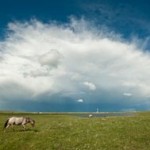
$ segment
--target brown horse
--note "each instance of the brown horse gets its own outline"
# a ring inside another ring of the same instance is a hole
[[[4,129],[14,125],[22,125],[25,130],[25,125],[29,123],[32,125],[33,128],[35,124],[35,121],[32,119],[28,117],[12,117],[8,119],[7,119],[4,125]]]

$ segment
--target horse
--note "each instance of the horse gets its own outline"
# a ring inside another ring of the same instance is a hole
[[[32,125],[33,128],[35,124],[35,121],[32,119],[28,117],[11,117],[7,119],[4,125],[4,129],[5,129],[11,126],[16,125],[22,125],[25,130],[25,125],[29,123]]]
[[[89,114],[89,118],[93,117],[93,115],[91,114]]]

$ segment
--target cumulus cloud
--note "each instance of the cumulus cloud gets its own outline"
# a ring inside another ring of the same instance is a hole
[[[82,83],[90,89],[88,90],[96,90],[96,88],[95,84],[94,84],[90,82],[89,82],[85,81],[87,82]]]
[[[58,52],[60,51],[54,50],[50,50],[50,51],[40,56],[39,57],[39,61],[41,65],[44,65],[52,67],[57,67],[59,64],[61,57],[60,53]]]
[[[0,41],[0,89],[1,87],[0,94],[8,100],[14,95],[20,99],[26,97],[32,101],[32,100],[36,101],[41,94],[49,97],[48,100],[51,101],[51,95],[56,94],[56,93],[72,99],[77,99],[81,96],[91,103],[96,101],[102,103],[120,103],[120,99],[124,96],[131,96],[131,94],[124,93],[124,91],[130,91],[132,94],[132,103],[146,103],[148,99],[146,98],[150,93],[150,78],[149,80],[150,72],[150,54],[143,51],[134,40],[134,42],[125,41],[112,32],[110,34],[93,26],[89,27],[89,23],[83,19],[79,20],[72,19],[69,24],[58,24],[51,22],[46,24],[36,20],[22,23],[23,22],[16,22],[8,24],[8,30],[6,38]],[[131,103],[131,98],[130,101],[126,100],[126,103]],[[2,88],[7,87],[5,90]]]
[[[77,102],[82,103],[85,101],[82,99],[78,99]]]

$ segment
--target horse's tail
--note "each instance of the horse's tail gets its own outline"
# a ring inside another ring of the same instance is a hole
[[[7,119],[4,125],[4,129],[5,129],[8,123],[9,119]]]

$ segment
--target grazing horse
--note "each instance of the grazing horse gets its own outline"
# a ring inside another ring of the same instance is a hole
[[[32,119],[28,117],[12,117],[8,119],[7,119],[4,125],[4,129],[10,127],[8,126],[18,125],[22,125],[25,130],[25,125],[29,123],[32,125],[33,128],[35,124],[35,121]]]
[[[93,115],[91,114],[89,114],[89,118],[93,117]]]

